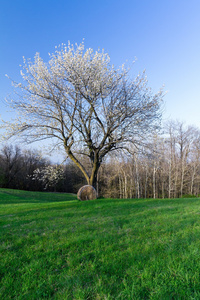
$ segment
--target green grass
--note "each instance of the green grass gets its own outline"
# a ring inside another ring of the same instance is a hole
[[[23,191],[0,189],[0,299],[95,299],[135,299],[200,299],[200,198],[191,199],[137,200],[101,199],[92,201],[80,202],[76,200],[76,196],[68,194],[27,192]]]

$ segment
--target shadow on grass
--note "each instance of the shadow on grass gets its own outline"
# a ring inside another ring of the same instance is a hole
[[[178,209],[181,206],[187,205],[187,202],[194,205],[199,205],[200,201],[200,198],[184,199],[128,199],[115,199],[109,198],[105,199],[100,197],[99,199],[90,201],[79,201],[81,207],[83,205],[87,209],[94,207],[93,208],[97,211],[96,212],[100,209],[102,210],[106,209],[116,210],[116,213],[119,213],[119,210],[124,210],[124,204],[126,208],[125,215],[127,209],[134,210],[139,210],[142,208],[149,210],[152,215],[152,211],[156,213],[161,209],[169,210],[169,211]],[[0,188],[0,205],[13,204],[31,204],[29,203],[37,204],[59,202],[74,201],[78,201],[76,194],[63,193],[47,192],[36,192],[10,189],[6,189]],[[167,203],[168,207],[165,207]],[[115,205],[117,202],[117,206]]]
[[[44,192],[35,192],[18,190],[6,189],[0,189],[0,205],[12,204],[16,204],[37,203],[42,203],[61,202],[77,200],[77,198],[75,194],[60,193]]]

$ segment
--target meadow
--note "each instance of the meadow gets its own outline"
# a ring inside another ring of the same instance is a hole
[[[154,299],[200,299],[200,198],[186,199],[103,199],[81,202],[76,199],[76,195],[68,194],[32,192],[4,189],[0,189],[0,299],[64,299],[103,300]]]

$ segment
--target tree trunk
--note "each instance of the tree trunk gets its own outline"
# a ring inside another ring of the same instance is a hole
[[[95,174],[92,174],[89,180],[89,185],[93,186],[96,190],[97,189],[97,185],[98,185],[97,181],[98,177],[97,174],[98,176],[98,169],[97,171],[96,169]]]
[[[134,158],[135,162],[135,166],[136,180],[136,193],[138,200],[140,197],[140,186],[139,177],[138,164],[137,155],[135,155]]]
[[[90,184],[90,178],[85,168],[84,167],[77,159],[73,154],[70,149],[70,147],[65,144],[65,148],[66,152],[69,157],[76,165],[81,171],[86,179],[88,184]]]
[[[153,197],[155,200],[156,196],[156,168],[154,163],[153,172]]]
[[[92,162],[92,170],[91,175],[89,180],[89,184],[93,186],[96,190],[97,188],[97,180],[98,176],[97,178],[99,167],[100,169],[100,162],[99,157],[97,153],[94,153],[94,157],[91,162]]]
[[[120,173],[119,176],[119,190],[120,196],[119,194],[121,200],[122,196],[122,179]]]
[[[170,200],[171,196],[171,158],[170,161],[169,166],[168,181],[168,197]]]
[[[145,166],[145,193],[144,197],[146,200],[147,196],[147,190],[148,178],[148,174],[147,163]]]

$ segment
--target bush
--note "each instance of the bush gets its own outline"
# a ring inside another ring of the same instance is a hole
[[[197,196],[189,194],[185,194],[187,195],[184,195],[180,198],[197,198]]]

